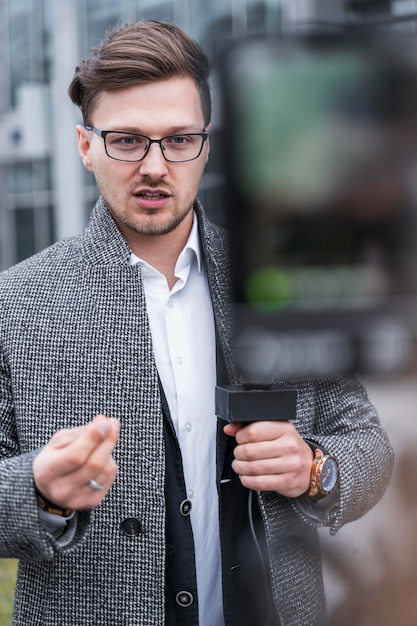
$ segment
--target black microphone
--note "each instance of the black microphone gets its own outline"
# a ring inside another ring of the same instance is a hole
[[[296,417],[297,389],[289,388],[279,384],[236,384],[227,386],[215,386],[215,411],[217,416],[227,422],[244,422],[290,420]]]

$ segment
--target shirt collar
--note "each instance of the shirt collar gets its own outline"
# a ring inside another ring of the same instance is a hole
[[[198,220],[195,211],[193,211],[193,221],[190,234],[186,244],[178,257],[175,269],[175,275],[188,265],[191,265],[193,258],[196,257],[198,273],[201,273],[202,269],[202,256],[199,236],[198,227]],[[131,252],[130,259],[130,265],[140,264],[143,267],[150,267],[148,263]]]

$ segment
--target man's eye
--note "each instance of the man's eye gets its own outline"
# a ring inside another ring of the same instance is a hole
[[[139,146],[146,144],[146,138],[140,136],[130,135],[115,134],[111,134],[107,136],[107,140],[110,145],[121,148],[127,148]]]
[[[184,145],[190,141],[190,138],[187,136],[181,136],[177,135],[179,136],[173,136],[170,140],[170,142],[177,146],[179,146]]]
[[[121,136],[120,140],[120,143],[126,146],[140,145],[143,143],[145,143],[145,139],[137,136]]]

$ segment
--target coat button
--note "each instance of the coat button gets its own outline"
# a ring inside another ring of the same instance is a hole
[[[140,520],[136,518],[127,518],[121,522],[121,530],[128,536],[136,536],[140,534],[142,530],[142,526]]]
[[[180,591],[177,595],[176,597],[176,601],[179,606],[183,607],[187,607],[191,606],[194,600],[193,596],[190,592],[186,591]]]
[[[190,500],[186,499],[187,500],[183,500],[180,505],[180,512],[182,516],[189,516],[192,508],[192,504]]]

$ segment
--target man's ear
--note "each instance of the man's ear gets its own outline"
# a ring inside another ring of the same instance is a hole
[[[79,153],[82,161],[87,170],[93,171],[91,161],[90,155],[91,141],[91,132],[81,125],[76,125],[77,135],[77,141]]]

